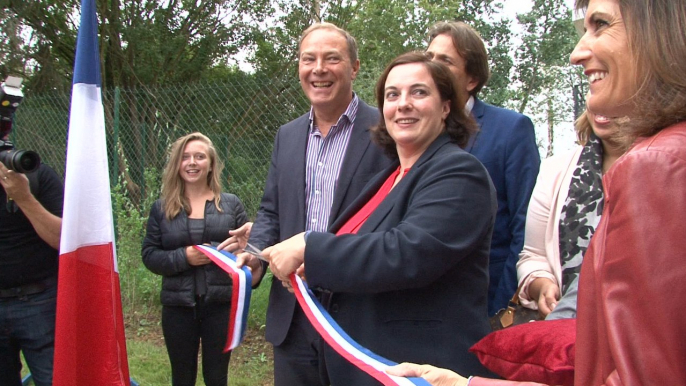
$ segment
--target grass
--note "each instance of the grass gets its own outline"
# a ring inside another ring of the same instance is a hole
[[[269,291],[270,278],[265,278],[265,283],[252,293],[252,297],[247,331],[243,343],[233,351],[230,363],[229,376],[229,386],[273,386],[273,359],[271,345],[264,340],[264,323]],[[144,314],[126,315],[127,333],[127,349],[130,373],[132,378],[142,386],[165,386],[171,384],[170,376],[171,372],[160,323],[160,312]],[[196,385],[203,385],[200,360]]]
[[[158,308],[144,311],[125,312],[125,317],[128,361],[131,378],[141,386],[167,386],[171,384],[171,371],[161,328],[160,317],[162,311]],[[253,291],[248,324],[249,326],[243,343],[233,351],[230,363],[229,376],[229,386],[273,386],[273,359],[271,345],[264,340],[264,322],[271,278],[267,277],[263,285]],[[202,378],[201,361],[199,361],[199,369],[196,384],[200,386],[204,385]],[[22,377],[28,374],[28,369],[24,361]]]

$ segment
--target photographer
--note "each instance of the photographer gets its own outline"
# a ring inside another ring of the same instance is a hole
[[[63,184],[53,169],[42,164],[33,172],[24,174],[9,169],[0,161],[0,260],[0,386],[21,386],[21,365],[19,352],[23,352],[35,385],[52,385],[52,379],[58,262],[63,198]],[[8,131],[1,134],[3,141],[8,139]]]

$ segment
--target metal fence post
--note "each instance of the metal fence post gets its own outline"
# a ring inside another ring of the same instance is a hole
[[[120,94],[120,88],[116,86],[114,92],[113,124],[112,147],[110,165],[110,184],[113,185],[117,183],[118,171],[117,153],[119,136],[120,108],[121,97]]]

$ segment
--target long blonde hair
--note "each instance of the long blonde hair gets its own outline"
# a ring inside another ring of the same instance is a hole
[[[187,144],[192,141],[200,141],[204,143],[208,146],[208,156],[210,161],[210,165],[207,178],[207,184],[213,193],[215,206],[221,213],[220,200],[222,189],[222,185],[220,177],[224,167],[222,161],[218,159],[217,152],[211,140],[206,136],[198,132],[195,132],[179,138],[171,146],[168,156],[168,160],[163,173],[162,182],[161,198],[163,203],[163,208],[167,219],[170,220],[178,215],[183,208],[189,215],[191,211],[190,201],[185,196],[185,184],[179,173],[180,166],[184,150]]]

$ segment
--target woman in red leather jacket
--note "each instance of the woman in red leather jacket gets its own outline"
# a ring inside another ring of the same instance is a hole
[[[686,0],[576,0],[576,9],[587,10],[584,23],[585,33],[571,55],[571,63],[583,66],[589,81],[588,110],[617,120],[624,143],[631,144],[627,153],[618,160],[604,177],[605,205],[602,218],[584,258],[579,283],[575,369],[575,385],[686,385],[686,321],[682,318],[686,305],[686,154]],[[396,375],[422,376],[435,386],[517,384],[516,382],[493,380],[475,377],[468,379],[449,371],[425,365],[403,364],[388,371]]]

